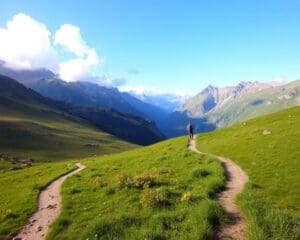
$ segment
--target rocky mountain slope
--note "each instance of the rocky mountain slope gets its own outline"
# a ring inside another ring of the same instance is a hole
[[[220,87],[214,87],[210,85],[195,96],[191,98],[182,105],[178,110],[181,111],[187,111],[190,117],[198,117],[209,112],[216,110],[221,108],[228,103],[231,103],[244,96],[248,95],[273,87],[273,85],[267,83],[251,82],[241,82],[235,86],[219,88]]]
[[[220,88],[209,86],[192,98],[183,104],[178,110],[181,113],[192,119],[196,119],[205,118],[209,123],[213,124],[217,127],[225,127],[244,120],[271,113],[287,108],[300,105],[300,79],[287,84],[279,86],[270,83],[248,82],[240,82],[237,86]]]

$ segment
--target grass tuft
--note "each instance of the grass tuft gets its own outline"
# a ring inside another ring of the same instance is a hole
[[[194,176],[192,177],[199,178],[203,178],[208,176],[209,174],[210,176],[210,172],[206,171],[208,170],[197,168],[199,169],[194,170],[192,174]]]

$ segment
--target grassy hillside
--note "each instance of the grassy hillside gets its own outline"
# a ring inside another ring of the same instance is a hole
[[[0,183],[1,187],[0,202],[0,239],[11,239],[19,228],[27,221],[30,215],[34,212],[37,205],[37,199],[40,189],[45,186],[55,178],[62,174],[67,172],[73,169],[75,165],[71,162],[40,163],[35,163],[31,166],[24,167],[22,164],[15,164],[5,161],[0,161]]]
[[[77,176],[67,179],[63,186],[63,209],[62,214],[54,224],[53,229],[48,239],[186,239],[210,239],[212,235],[212,226],[218,222],[224,220],[223,211],[215,202],[209,199],[210,195],[222,186],[225,180],[223,169],[218,161],[210,157],[201,156],[186,149],[186,138],[179,138],[124,153],[103,157],[91,158],[81,162],[88,166]]]
[[[295,107],[287,110],[263,117],[251,120],[233,127],[205,134],[199,135],[197,139],[198,148],[204,151],[228,157],[232,159],[242,167],[250,177],[250,182],[247,188],[241,196],[239,201],[250,222],[250,229],[251,239],[280,239],[293,230],[296,219],[289,223],[283,219],[292,219],[289,215],[299,219],[300,215],[300,178],[299,174],[300,170],[299,158],[300,154],[300,107]],[[292,239],[290,235],[287,239]]]
[[[100,131],[83,120],[74,117],[58,110],[47,105],[47,100],[34,92],[11,79],[1,76],[0,93],[0,153],[21,158],[33,158],[36,160],[48,161],[68,159],[100,155],[113,152],[119,152],[126,149],[130,149],[135,147],[135,145],[125,142],[114,136]]]
[[[29,89],[10,79],[0,76],[0,183],[1,187],[0,202],[0,239],[11,239],[19,228],[26,222],[28,218],[34,211],[37,205],[37,199],[40,189],[58,176],[71,170],[74,166],[72,162],[65,163],[65,161],[53,162],[55,160],[62,160],[99,155],[131,149],[138,146],[123,141],[109,134],[100,131],[82,120],[50,107],[47,104],[47,100]],[[29,160],[22,161],[33,157],[34,163]],[[52,161],[50,163],[40,162],[38,161]]]

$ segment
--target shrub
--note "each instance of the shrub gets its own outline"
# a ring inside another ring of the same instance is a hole
[[[145,189],[151,187],[153,187],[155,185],[155,181],[156,177],[155,176],[150,174],[151,173],[144,173],[144,174],[134,177],[133,184],[135,188],[141,189]]]
[[[125,188],[129,189],[130,188],[144,189],[152,187],[155,185],[155,181],[156,177],[153,175],[149,173],[145,173],[140,175],[138,175],[133,178],[129,175],[123,173],[117,176],[117,185],[120,189]]]
[[[167,192],[162,190],[163,189],[145,189],[142,193],[140,199],[140,201],[143,206],[150,207],[160,207],[164,206],[169,205],[168,196]]]
[[[116,177],[117,179],[117,185],[120,189],[125,188],[127,189],[133,187],[133,181],[132,177],[126,174],[122,173],[120,174]]]

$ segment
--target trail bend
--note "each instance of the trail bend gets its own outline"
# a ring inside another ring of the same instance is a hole
[[[196,147],[195,137],[189,143],[189,149],[199,154],[211,155],[217,158],[221,163],[225,170],[227,178],[225,185],[223,190],[218,193],[214,196],[214,200],[218,202],[224,209],[229,218],[230,223],[222,225],[217,227],[214,238],[216,240],[224,240],[228,239],[237,240],[247,240],[246,227],[246,222],[239,208],[235,202],[236,197],[243,189],[245,184],[248,180],[248,177],[242,169],[235,163],[231,160],[227,158],[210,154],[200,152]]]
[[[81,171],[86,167],[80,163],[76,163],[77,168],[74,170],[56,179],[43,190],[40,193],[38,201],[38,206],[37,210],[29,219],[27,223],[21,230],[17,236],[12,239],[16,240],[41,240],[45,239],[49,230],[49,227],[59,215],[61,210],[62,201],[62,197],[60,192],[62,184],[67,178]]]

